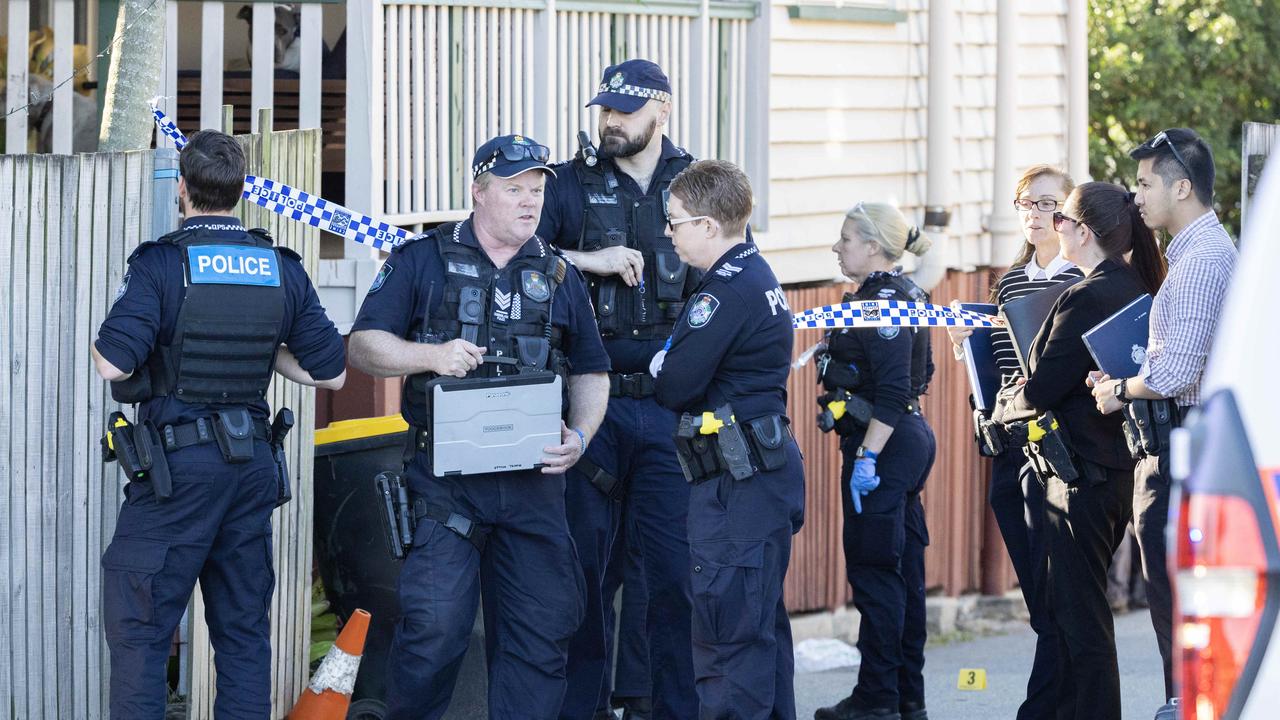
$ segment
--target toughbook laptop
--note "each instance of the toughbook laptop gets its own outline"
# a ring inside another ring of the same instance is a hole
[[[561,444],[562,379],[551,371],[527,371],[516,375],[492,378],[437,378],[428,385],[432,403],[432,474],[437,477],[513,471],[540,468],[543,464],[543,448]]]

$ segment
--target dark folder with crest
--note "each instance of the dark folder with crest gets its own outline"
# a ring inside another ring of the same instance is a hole
[[[996,394],[999,390],[1001,378],[995,359],[991,328],[973,328],[973,332],[964,342],[964,360],[975,406],[978,410],[987,410],[994,407]],[[996,315],[997,305],[984,303],[961,303],[963,309],[990,315]]]
[[[1152,305],[1152,297],[1145,293],[1084,334],[1083,339],[1091,355],[1101,370],[1113,378],[1127,378],[1137,376],[1144,361],[1148,338],[1150,313]]]
[[[1014,347],[1023,375],[1030,376],[1029,364],[1029,354],[1031,345],[1058,299],[1067,289],[1083,278],[1079,277],[1069,277],[1061,282],[1025,296],[1004,303],[999,314],[1004,320],[1012,338]]]

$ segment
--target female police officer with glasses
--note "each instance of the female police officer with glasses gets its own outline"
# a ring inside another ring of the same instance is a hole
[[[863,656],[857,684],[849,698],[815,712],[815,720],[850,720],[870,718],[925,720],[923,670],[926,631],[924,584],[924,549],[929,539],[919,495],[933,463],[936,446],[933,432],[919,412],[919,401],[933,373],[928,328],[886,327],[831,331],[819,363],[820,379],[827,392],[820,399],[819,427],[840,433],[842,456],[843,539],[849,583],[855,587],[855,604],[861,615],[858,648]],[[932,246],[929,238],[909,226],[897,208],[883,203],[860,203],[847,213],[839,240],[831,249],[838,255],[841,272],[859,286],[845,301],[892,299],[922,302],[929,297],[895,266],[905,250],[920,256]]]
[[[1093,182],[1078,186],[1053,218],[1063,255],[1085,272],[1085,279],[1063,292],[1031,345],[1027,380],[1003,392],[994,417],[1010,425],[1031,420],[1039,427],[1030,431],[1032,461],[1046,486],[1049,601],[1059,640],[1059,661],[1062,667],[1057,717],[1102,720],[1121,717],[1120,691],[1112,615],[1106,594],[1107,571],[1132,514],[1133,466],[1117,416],[1100,415],[1085,380],[1096,367],[1081,336],[1143,293],[1155,293],[1164,277],[1164,264],[1151,231],[1146,227],[1130,193],[1111,183]]]

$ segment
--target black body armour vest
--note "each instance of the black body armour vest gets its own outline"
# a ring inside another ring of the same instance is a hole
[[[653,191],[638,198],[622,192],[613,163],[602,162],[591,168],[579,159],[572,163],[584,192],[584,222],[578,250],[593,251],[621,245],[640,251],[644,260],[643,284],[630,288],[616,275],[605,276],[587,275],[600,333],[605,338],[661,339],[668,337],[684,306],[684,301],[696,283],[696,275],[678,258],[670,238],[665,235],[666,213],[663,199],[674,176],[694,161],[688,154],[668,161],[652,182]]]
[[[154,241],[176,245],[183,251],[185,293],[170,344],[158,346],[129,380],[111,384],[113,399],[123,403],[135,403],[169,395],[190,403],[238,405],[260,401],[265,397],[272,375],[285,313],[281,260],[282,252],[301,259],[287,248],[277,248],[265,230],[247,230],[241,239],[217,238],[199,229],[175,231]],[[129,261],[144,249],[140,246]]]
[[[825,369],[820,380],[828,390],[842,389],[854,392],[871,377],[871,368],[866,365],[866,356],[861,347],[862,340],[852,332],[829,331],[826,337],[830,359],[824,363]],[[908,300],[916,302],[929,302],[930,295],[907,277],[897,272],[872,274],[856,293],[845,293],[841,302],[885,299]],[[910,394],[914,399],[924,395],[934,372],[928,328],[903,326],[901,330],[913,333],[910,375]]]
[[[555,252],[550,244],[537,237],[532,239],[540,252],[536,255],[518,254],[502,269],[497,269],[481,249],[459,242],[461,223],[447,223],[409,241],[436,242],[445,267],[446,285],[433,291],[442,293],[440,302],[429,318],[416,319],[411,325],[408,340],[437,344],[460,338],[487,348],[486,355],[510,358],[516,361],[515,366],[485,361],[467,377],[487,377],[518,374],[520,368],[554,371],[567,380],[567,369],[560,330],[551,324],[553,298],[568,269],[567,261]],[[428,417],[426,384],[437,376],[433,372],[411,375],[405,386],[403,401],[414,406],[416,417]]]

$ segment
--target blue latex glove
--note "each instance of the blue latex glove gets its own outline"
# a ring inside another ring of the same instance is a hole
[[[880,479],[876,473],[876,461],[878,454],[871,451],[864,451],[864,457],[856,459],[853,468],[849,481],[853,505],[856,513],[860,514],[862,510],[860,497],[866,495],[878,487]]]

